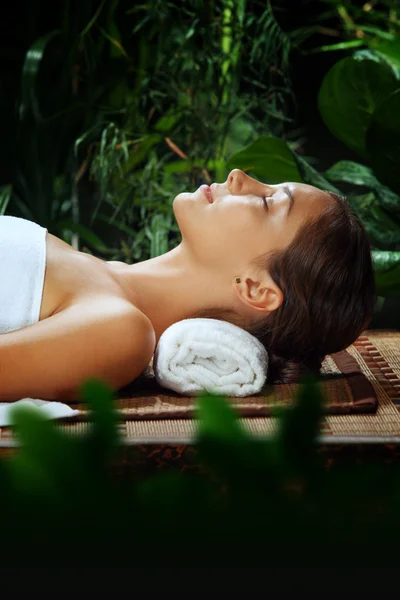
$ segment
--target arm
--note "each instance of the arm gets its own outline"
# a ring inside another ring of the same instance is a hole
[[[44,320],[19,330],[0,335],[0,401],[9,401],[27,397],[62,401],[79,400],[78,392],[81,382],[90,377],[96,377],[106,382],[114,390],[121,388],[139,376],[150,362],[155,348],[155,333],[148,318],[136,308],[120,300],[111,300],[107,298],[92,302],[87,301],[72,305]]]

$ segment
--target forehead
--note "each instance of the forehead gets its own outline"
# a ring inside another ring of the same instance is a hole
[[[297,198],[302,198],[306,200],[318,202],[325,204],[331,202],[333,204],[334,200],[327,191],[323,190],[312,185],[296,182],[287,182],[282,185],[287,185],[291,190],[293,194],[297,196]]]
[[[298,191],[303,193],[312,194],[322,194],[327,193],[322,190],[312,185],[306,184],[307,183],[291,182],[286,182],[282,185],[286,185],[290,186],[293,191]],[[281,185],[283,184],[279,184],[277,185]]]
[[[329,193],[314,186],[308,184],[295,182],[289,182],[280,185],[287,186],[290,190],[294,200],[294,215],[297,215],[296,219],[302,217],[316,216],[320,215],[323,210],[330,206],[334,205],[335,201]]]

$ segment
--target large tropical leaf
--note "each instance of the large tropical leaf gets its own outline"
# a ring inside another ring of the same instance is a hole
[[[231,121],[229,127],[228,133],[224,143],[224,155],[231,155],[239,151],[246,145],[247,145],[257,137],[252,123],[244,117],[240,117]]]
[[[369,189],[369,193],[359,194],[348,194],[347,199],[350,205],[360,218],[363,223],[372,243],[381,248],[389,248],[400,243],[400,197],[380,182],[375,176],[372,170],[364,165],[351,161],[340,161],[325,172],[325,176],[331,181],[342,182]]]
[[[369,50],[357,51],[352,57],[345,58],[337,62],[326,75],[322,83],[318,97],[318,104],[321,115],[329,130],[340,140],[363,157],[367,159],[366,142],[366,134],[374,111],[387,97],[399,87],[399,83],[395,70],[386,60]]]
[[[400,87],[387,98],[382,103],[373,113],[366,136],[366,143],[369,156],[373,167],[378,177],[392,187],[396,192],[400,193]]]
[[[303,181],[291,150],[284,140],[272,137],[262,136],[260,138],[245,148],[230,157],[227,164],[228,169],[239,168],[246,172],[251,172],[259,179],[267,183],[274,184],[289,181]]]
[[[383,56],[388,62],[390,62],[397,72],[400,80],[400,39],[394,39],[394,40],[381,43],[375,49],[376,53]]]
[[[312,185],[321,189],[322,190],[328,190],[340,194],[341,192],[338,188],[331,183],[323,174],[319,172],[310,165],[304,158],[297,154],[298,153],[293,152],[293,155],[298,166],[301,176],[305,183]]]
[[[346,198],[363,223],[372,243],[382,249],[391,250],[400,243],[400,223],[394,219],[392,215],[380,206],[380,201],[373,191],[366,194],[357,195],[349,194]]]
[[[400,219],[400,197],[389,188],[380,182],[369,167],[352,161],[339,161],[331,167],[325,172],[325,177],[331,181],[348,183],[357,186],[366,187],[373,191],[375,195],[379,200],[381,207],[387,211]]]
[[[386,296],[392,294],[396,294],[400,292],[400,251],[392,251],[372,250],[372,257],[375,275],[375,282],[377,290],[377,294],[381,296]]]

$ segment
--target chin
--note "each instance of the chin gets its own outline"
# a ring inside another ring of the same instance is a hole
[[[195,196],[195,194],[190,192],[182,192],[177,195],[174,199],[172,205],[173,210],[176,217],[177,212],[185,211],[190,204],[192,204]]]
[[[194,193],[190,192],[181,192],[175,197],[173,202],[178,201],[181,199],[189,199],[193,197],[194,195]]]

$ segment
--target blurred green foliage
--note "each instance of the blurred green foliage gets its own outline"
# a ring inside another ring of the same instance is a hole
[[[336,63],[323,79],[319,94],[319,108],[324,121],[333,134],[367,161],[368,166],[350,161],[339,161],[324,174],[331,182],[352,184],[353,188],[361,187],[362,194],[351,192],[348,196],[348,201],[365,225],[371,242],[378,295],[385,296],[400,291],[399,269],[400,227],[400,160],[399,156],[400,140],[400,46],[397,40],[383,43],[374,50],[360,50]]]
[[[180,233],[171,208],[176,194],[213,181],[224,181],[230,169],[237,167],[266,182],[300,181],[345,194],[365,225],[372,244],[378,296],[399,293],[399,185],[398,176],[400,47],[397,37],[400,27],[396,8],[388,1],[378,10],[332,0],[320,3],[321,12],[304,14],[304,22],[290,31],[284,31],[278,21],[286,7],[268,2],[222,0],[218,1],[162,2],[154,0],[139,6],[124,0],[81,3],[65,0],[61,5],[59,27],[40,36],[25,53],[14,119],[3,113],[7,140],[12,148],[12,170],[0,189],[0,214],[10,213],[36,221],[77,248],[108,259],[132,263],[162,254],[180,243]],[[321,115],[332,134],[356,151],[367,164],[341,160],[321,174],[312,167],[313,158],[302,156],[301,142],[293,116],[295,105],[290,75],[292,52],[309,53],[345,51],[349,54],[336,62],[323,79],[318,98]],[[338,43],[319,47],[309,43],[316,34],[338,38]],[[323,26],[325,21],[337,22],[337,29]],[[354,53],[354,41],[360,49]]]
[[[196,446],[198,471],[167,470],[151,475],[115,474],[114,466],[123,461],[123,447],[118,432],[118,418],[111,393],[105,384],[92,379],[82,386],[82,399],[89,404],[91,418],[88,433],[71,435],[43,417],[35,407],[15,407],[12,413],[19,446],[12,455],[0,459],[0,507],[3,514],[1,556],[2,566],[58,566],[71,563],[75,566],[122,566],[149,567],[161,564],[165,567],[308,566],[390,566],[398,560],[400,478],[397,466],[370,464],[325,468],[319,454],[317,437],[321,422],[324,399],[318,383],[312,376],[304,377],[293,407],[276,411],[277,429],[273,436],[251,436],[239,423],[234,410],[223,397],[203,393],[198,396]]]
[[[9,140],[14,149],[13,170],[5,184],[12,186],[8,204],[1,209],[36,221],[78,248],[81,240],[86,244],[85,250],[117,260],[132,262],[157,255],[176,245],[179,231],[172,214],[172,200],[179,191],[192,188],[202,180],[220,179],[226,175],[225,156],[256,136],[256,129],[279,135],[287,118],[284,114],[290,90],[288,71],[289,40],[277,23],[270,4],[253,1],[252,10],[242,1],[198,2],[162,2],[155,0],[139,5],[123,0],[81,3],[65,0],[59,27],[36,40],[25,54],[13,131],[9,128]],[[246,90],[240,90],[241,80],[246,81]]]
[[[13,149],[12,170],[0,190],[0,215],[7,211],[33,220],[76,247],[110,260],[135,262],[162,254],[180,243],[180,233],[171,208],[176,194],[213,181],[224,181],[230,169],[237,167],[266,182],[300,181],[345,194],[365,225],[372,244],[378,296],[399,293],[399,139],[400,23],[395,5],[388,1],[377,10],[367,4],[360,7],[334,0],[320,2],[320,12],[304,14],[303,24],[284,32],[278,20],[287,6],[257,0],[168,2],[153,0],[138,6],[124,0],[80,3],[65,0],[61,5],[59,27],[40,36],[25,53],[13,125],[6,137]],[[300,133],[293,129],[295,101],[290,79],[291,53],[342,52],[348,48],[348,55],[338,60],[326,74],[317,97],[321,115],[331,133],[359,154],[367,165],[342,160],[320,174],[312,166],[313,159],[302,156]],[[336,37],[339,43],[321,46],[309,45],[315,34]],[[323,26],[325,21],[337,23],[336,28]]]

